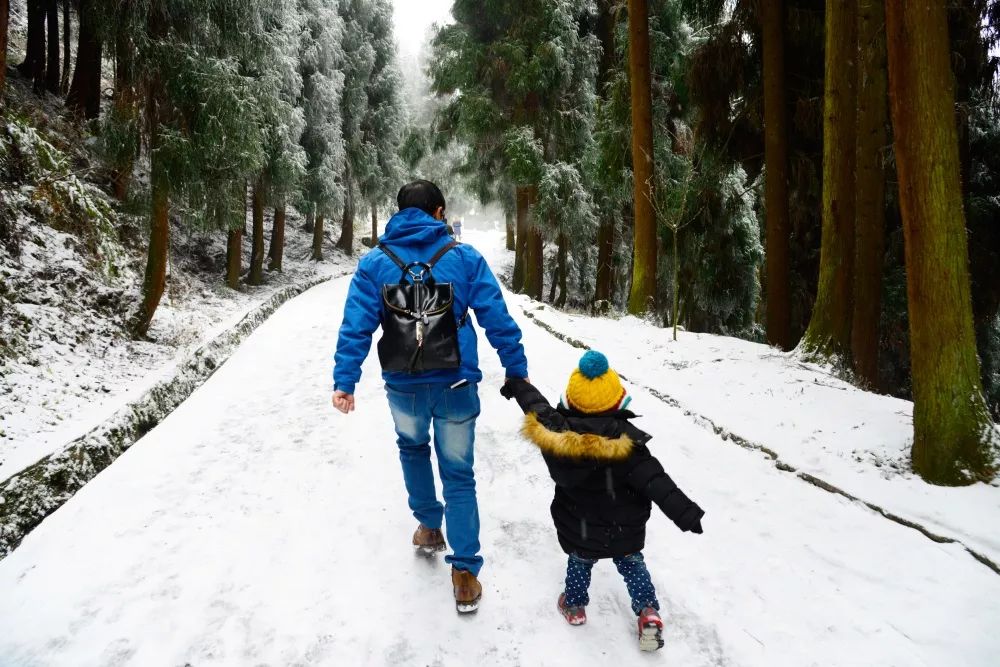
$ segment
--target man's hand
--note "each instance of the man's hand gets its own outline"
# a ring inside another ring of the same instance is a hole
[[[355,410],[355,400],[353,394],[348,394],[339,390],[334,392],[332,400],[333,407],[345,415]]]

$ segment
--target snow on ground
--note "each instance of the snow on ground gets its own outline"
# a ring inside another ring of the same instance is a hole
[[[477,470],[482,520],[484,601],[478,615],[460,618],[453,610],[448,569],[440,559],[415,558],[408,543],[415,523],[407,509],[392,427],[375,357],[370,358],[357,391],[357,412],[345,418],[330,408],[330,360],[349,280],[343,277],[315,288],[284,306],[191,398],[34,531],[0,566],[0,666],[107,665],[615,665],[994,665],[1000,646],[1000,577],[955,545],[939,544],[842,497],[824,492],[778,469],[762,455],[732,445],[639,387],[633,391],[640,426],[655,435],[651,447],[678,483],[707,510],[704,536],[681,534],[662,515],[653,515],[645,553],[666,615],[667,648],[653,655],[639,654],[624,586],[608,562],[595,568],[588,625],[570,628],[554,610],[565,564],[547,512],[553,488],[539,453],[517,435],[520,412],[497,394],[504,372],[484,340]],[[532,380],[554,399],[581,353],[533,324],[515,307],[531,365]],[[642,332],[630,323],[619,323],[612,361]],[[496,236],[470,234],[468,240],[485,248]]]
[[[301,231],[301,219],[293,212],[289,217],[283,273],[267,273],[265,285],[231,290],[223,284],[225,240],[220,234],[189,234],[178,228],[172,240],[170,279],[146,341],[135,341],[126,336],[121,324],[122,285],[142,279],[133,269],[119,280],[100,279],[83,261],[75,237],[35,223],[19,257],[0,256],[3,276],[27,286],[17,294],[16,315],[27,322],[28,347],[14,359],[0,359],[0,481],[7,478],[88,431],[157,382],[169,376],[180,361],[270,298],[279,289],[317,276],[341,274],[356,262],[327,247],[326,261],[318,264],[307,260],[311,235]],[[244,244],[244,268],[248,267],[250,246],[248,239]],[[126,300],[139,299],[138,292],[126,295]],[[106,304],[101,310],[94,309],[93,302]],[[267,235],[272,219],[266,216]]]

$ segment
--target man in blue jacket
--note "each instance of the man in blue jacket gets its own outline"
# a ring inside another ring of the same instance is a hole
[[[475,611],[482,593],[478,575],[484,560],[479,554],[479,519],[473,466],[475,423],[481,409],[476,386],[483,376],[478,366],[477,334],[467,314],[471,309],[492,346],[496,349],[509,378],[528,378],[527,365],[519,328],[508,312],[498,284],[482,255],[470,246],[459,245],[444,253],[432,269],[437,284],[452,283],[454,294],[453,312],[458,323],[458,349],[461,360],[458,368],[410,373],[383,371],[410,507],[419,524],[413,539],[414,547],[427,553],[446,549],[441,529],[443,521],[453,553],[444,559],[452,565],[452,581],[459,612]],[[354,392],[361,375],[361,368],[383,316],[382,286],[400,283],[400,269],[387,253],[377,248],[361,258],[349,290],[335,356],[333,405],[345,415],[354,409]],[[389,221],[380,242],[405,263],[427,262],[452,241],[444,224],[445,199],[436,185],[427,181],[416,181],[401,188],[396,200],[400,211]],[[436,498],[430,448],[432,427],[444,504]]]

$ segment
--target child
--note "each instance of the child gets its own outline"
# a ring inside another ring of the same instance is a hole
[[[571,625],[584,625],[592,567],[600,559],[611,558],[625,581],[638,622],[640,649],[651,652],[663,646],[661,617],[655,591],[641,553],[652,501],[682,530],[700,534],[703,511],[680,491],[645,445],[652,438],[629,422],[635,415],[626,409],[631,400],[603,354],[589,350],[581,359],[557,408],[552,408],[537,389],[524,380],[508,379],[501,392],[507,398],[515,398],[526,415],[523,434],[539,447],[556,486],[551,512],[562,548],[568,555],[565,589],[558,599],[558,608]]]

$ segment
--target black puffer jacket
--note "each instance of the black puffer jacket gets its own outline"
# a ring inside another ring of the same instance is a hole
[[[619,557],[640,551],[644,548],[645,528],[653,501],[683,531],[701,532],[700,520],[705,513],[678,488],[645,445],[652,437],[630,424],[634,414],[626,410],[598,415],[589,415],[560,407],[554,409],[536,388],[522,380],[510,380],[501,392],[508,398],[515,398],[526,415],[523,434],[539,447],[556,486],[551,512],[563,551],[592,559]]]

